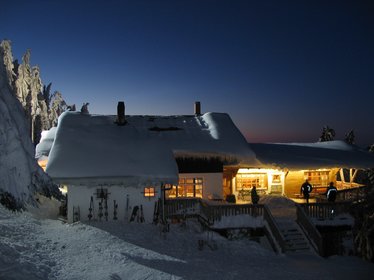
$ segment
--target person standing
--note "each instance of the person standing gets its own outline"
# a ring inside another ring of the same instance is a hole
[[[304,198],[305,199],[307,204],[309,203],[310,192],[312,191],[312,186],[307,179],[306,181],[305,179],[305,181],[302,185],[301,187],[300,194],[302,194]]]
[[[335,187],[333,182],[330,182],[328,189],[327,187],[326,196],[328,201],[331,202],[335,202],[337,193],[337,188]]]
[[[256,190],[256,186],[253,186],[251,192],[251,196],[252,202],[253,204],[257,204],[259,200],[259,195],[258,195]]]

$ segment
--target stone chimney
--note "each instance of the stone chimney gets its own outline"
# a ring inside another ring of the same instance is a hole
[[[197,115],[201,115],[201,105],[199,101],[196,101],[194,104],[194,114]]]
[[[117,125],[121,126],[126,124],[125,115],[125,103],[123,101],[119,101],[117,107],[117,122],[116,120]]]

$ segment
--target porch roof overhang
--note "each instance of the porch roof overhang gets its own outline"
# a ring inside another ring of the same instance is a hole
[[[150,177],[128,176],[123,176],[121,177],[68,177],[69,178],[57,177],[53,178],[54,182],[58,184],[80,186],[94,187],[101,186],[109,186],[113,185],[127,187],[140,187],[155,186],[159,186],[167,184],[177,184],[178,180],[178,176],[166,177]]]
[[[320,169],[343,168],[365,169],[374,167],[374,155],[356,147],[340,142],[344,141],[330,141],[333,142],[322,145],[319,143],[311,143],[306,145],[298,144],[251,144],[251,147],[255,153],[258,160],[263,163],[264,167],[268,168],[270,167],[289,170],[303,170]],[[336,145],[337,143],[342,145]]]

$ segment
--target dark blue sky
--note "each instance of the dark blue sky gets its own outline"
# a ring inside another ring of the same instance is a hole
[[[31,63],[40,65],[43,83],[53,82],[53,90],[60,90],[67,102],[77,104],[78,110],[83,102],[90,102],[89,112],[100,114],[115,114],[117,101],[125,100],[127,114],[189,114],[193,112],[193,101],[202,101],[202,111],[227,112],[250,142],[316,142],[325,124],[334,128],[338,139],[342,139],[349,130],[354,129],[357,144],[364,146],[374,142],[374,5],[372,1],[196,1],[124,1],[104,0],[100,1],[46,0],[0,0],[0,39],[11,39],[15,58],[20,59],[27,48],[31,49]]]

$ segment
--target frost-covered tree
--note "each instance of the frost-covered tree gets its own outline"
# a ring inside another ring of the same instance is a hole
[[[361,257],[366,260],[374,262],[374,168],[366,170],[367,180],[367,192],[366,199],[362,201],[358,208],[354,213],[356,221],[355,240],[355,245],[357,253]],[[374,149],[370,152],[374,153]],[[374,145],[370,146],[374,148]]]
[[[368,151],[372,153],[374,153],[374,144],[372,144],[372,145],[368,147]]]
[[[21,103],[26,112],[31,113],[32,102],[31,99],[30,91],[31,83],[31,68],[29,63],[30,61],[30,49],[29,51],[28,49],[22,58],[22,63],[18,66],[17,71],[17,76],[15,82],[15,88],[14,90],[17,98]]]
[[[82,107],[81,108],[81,113],[85,114],[89,114],[88,107],[89,103],[83,103]]]
[[[8,83],[11,91],[17,98],[20,102],[28,119],[29,133],[31,138],[35,145],[39,142],[42,130],[47,130],[57,124],[57,120],[60,114],[67,109],[66,104],[62,97],[61,93],[58,93],[58,98],[51,94],[51,83],[46,86],[43,85],[40,74],[40,70],[38,66],[31,66],[30,61],[31,51],[28,49],[22,58],[22,62],[20,65],[16,59],[14,62],[11,49],[11,43],[8,39],[1,42],[0,47],[2,51],[4,64],[7,74]]]
[[[49,114],[51,124],[52,126],[56,126],[57,124],[58,118],[64,111],[68,110],[68,107],[66,103],[63,98],[61,93],[57,91],[55,91],[52,95],[50,99],[50,116]]]
[[[351,145],[353,145],[355,142],[355,137],[354,132],[352,129],[350,132],[345,135],[345,142]]]
[[[3,62],[6,70],[9,86],[10,84],[10,88],[13,88],[16,77],[16,75],[14,71],[14,67],[13,58],[11,47],[11,42],[8,40],[3,40],[0,44],[0,48],[2,49],[3,55]],[[18,67],[18,63],[17,61],[17,65]]]
[[[59,192],[57,186],[53,184],[51,180],[43,171],[34,158],[35,153],[33,145],[29,136],[29,128],[23,107],[12,90],[12,86],[9,82],[11,79],[7,76],[12,73],[9,72],[4,59],[7,54],[2,45],[0,47],[0,147],[0,203],[7,206],[8,208],[17,209],[23,208],[27,204],[36,204],[34,197],[35,193],[41,193],[47,196],[59,196]]]
[[[330,141],[334,140],[335,134],[335,133],[334,129],[333,129],[326,125],[326,126],[323,127],[322,133],[320,139],[319,137],[319,142]]]
[[[43,90],[42,94],[47,106],[48,110],[50,109],[51,97],[51,89],[52,83],[49,83],[46,87],[44,84],[43,89]]]

